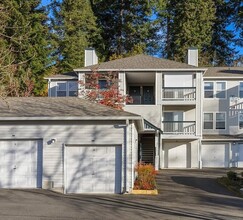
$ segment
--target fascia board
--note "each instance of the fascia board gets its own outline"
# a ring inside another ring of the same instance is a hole
[[[0,121],[33,121],[37,120],[42,121],[42,120],[55,121],[64,121],[68,120],[89,121],[109,121],[114,120],[112,121],[121,120],[140,120],[143,118],[140,116],[126,116],[128,117],[122,116],[104,116],[94,117],[96,116],[90,117],[75,117],[69,116],[71,117],[66,117],[62,116],[64,117],[0,117]]]
[[[209,77],[205,77],[204,75],[203,79],[211,80],[216,79],[222,79],[220,80],[227,79],[233,79],[231,80],[238,79],[243,79],[243,75],[241,76],[231,76],[227,77],[219,76],[213,77],[215,76]]]

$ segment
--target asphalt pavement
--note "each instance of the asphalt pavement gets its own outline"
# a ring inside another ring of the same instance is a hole
[[[100,195],[74,194],[65,195],[41,189],[27,190],[18,190],[0,189],[0,220],[59,220],[94,219],[127,219],[131,220],[142,219],[185,220],[192,219],[215,220],[226,220],[243,219],[243,198],[236,197],[235,195],[216,182],[216,178],[226,174],[227,169],[209,169],[205,170],[160,170],[157,179],[159,195],[155,196],[151,195],[147,196],[141,195],[110,195],[98,194]]]

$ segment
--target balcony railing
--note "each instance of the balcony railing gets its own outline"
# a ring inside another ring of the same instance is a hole
[[[136,105],[150,105],[155,104],[154,97],[155,96],[143,96],[139,95],[137,96],[134,95],[130,96],[132,98],[132,102],[131,102],[127,104]]]
[[[196,122],[194,121],[163,121],[163,134],[180,135],[195,135],[196,127]]]
[[[196,88],[194,87],[167,87],[162,89],[162,100],[165,101],[192,101],[196,100]]]

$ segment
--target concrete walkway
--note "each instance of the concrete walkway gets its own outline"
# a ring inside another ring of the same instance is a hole
[[[164,220],[169,219],[181,220],[194,219],[212,220],[219,219],[231,220],[236,219],[243,219],[243,199],[236,197],[230,192],[215,182],[215,177],[224,175],[227,170],[164,170],[160,171],[157,180],[160,194],[157,196],[121,195],[65,195],[43,190],[14,190],[0,189],[0,220],[51,220],[98,219],[127,219],[131,220],[142,219],[160,219]]]

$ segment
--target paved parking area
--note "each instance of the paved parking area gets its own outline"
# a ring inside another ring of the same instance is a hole
[[[218,170],[213,169],[209,170],[164,170],[160,171],[157,179],[159,192],[159,196],[121,195],[64,195],[57,193],[44,190],[14,190],[0,189],[0,220],[51,220],[98,219],[150,219],[188,219],[201,219],[205,220],[224,219],[243,219],[243,198],[239,198],[216,183],[215,178],[226,173],[225,169]]]

